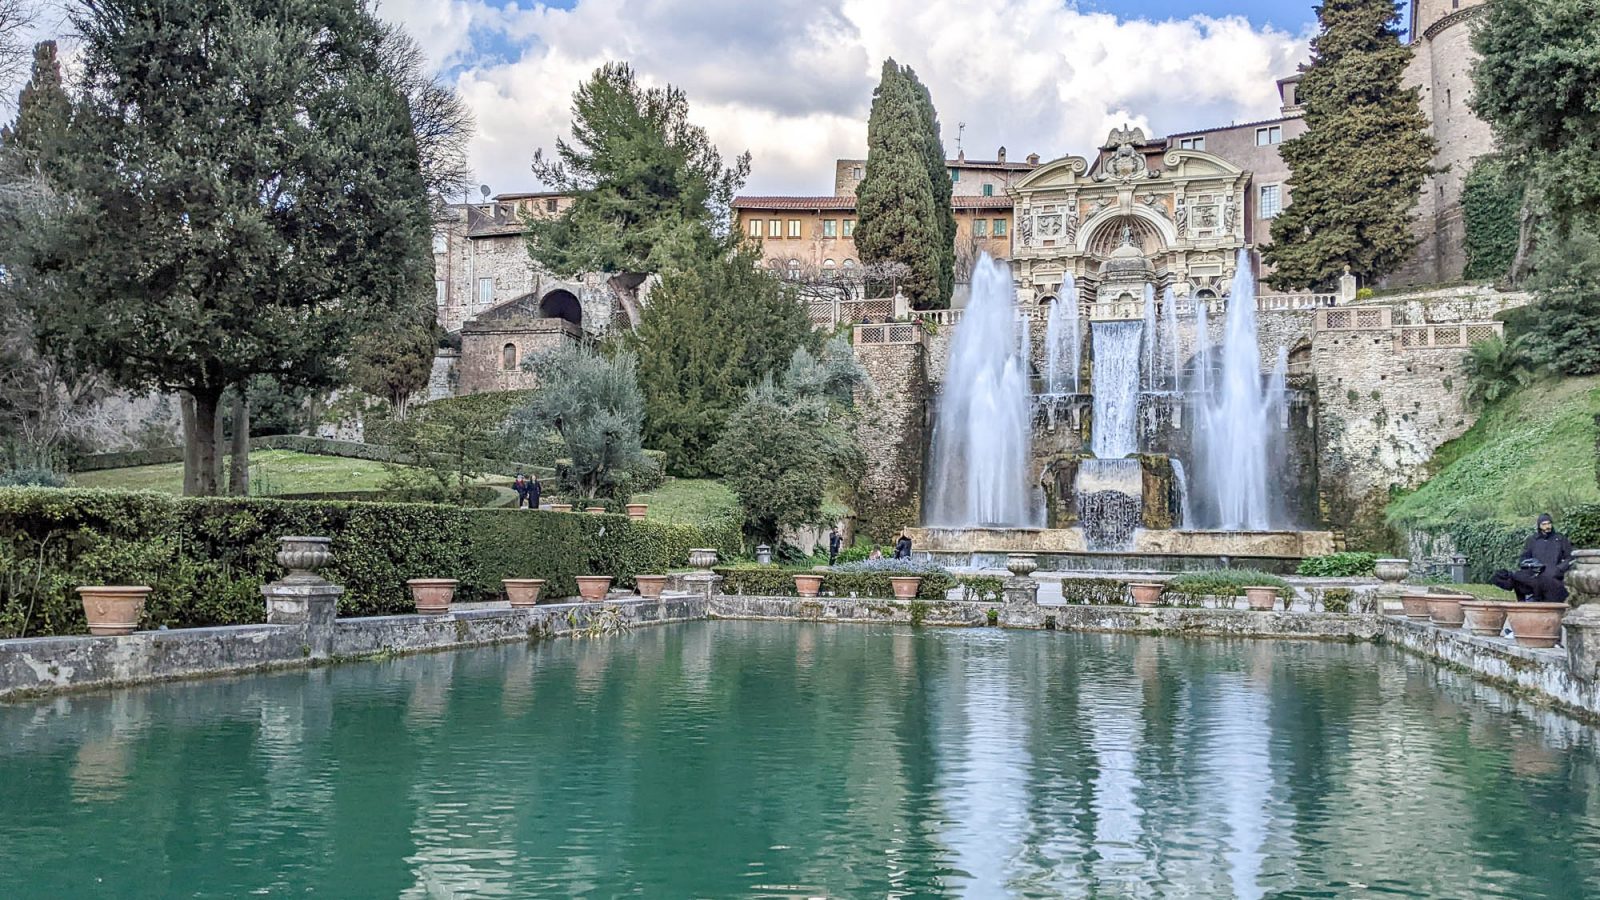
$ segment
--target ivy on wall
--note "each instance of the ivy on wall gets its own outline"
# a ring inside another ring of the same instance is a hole
[[[1523,200],[1523,184],[1513,173],[1505,160],[1497,156],[1485,156],[1475,162],[1464,183],[1462,198],[1465,234],[1464,249],[1467,260],[1464,276],[1470,280],[1500,279],[1508,275],[1515,259],[1519,239],[1520,213]]]

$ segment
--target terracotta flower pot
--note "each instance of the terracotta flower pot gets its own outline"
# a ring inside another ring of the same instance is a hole
[[[83,586],[78,589],[91,635],[105,636],[126,635],[134,631],[142,614],[145,601],[152,588],[148,586]]]
[[[1129,586],[1133,601],[1136,606],[1149,608],[1158,606],[1160,597],[1165,585],[1160,583],[1130,583]]]
[[[1506,621],[1506,614],[1501,601],[1463,600],[1460,604],[1466,629],[1472,634],[1482,636],[1499,636]]]
[[[635,577],[638,594],[644,599],[657,599],[661,597],[667,581],[667,576],[661,575],[639,575]]]
[[[549,511],[569,513],[573,511],[573,504],[567,503],[553,503],[548,506]]]
[[[626,511],[629,518],[638,521],[645,520],[648,505],[640,503],[625,504]]]
[[[425,578],[408,580],[407,584],[411,591],[417,613],[428,615],[444,614],[448,612],[458,581],[454,579]]]
[[[546,582],[542,579],[504,579],[503,583],[511,608],[530,608],[536,605],[540,594]]]
[[[581,598],[587,602],[600,602],[605,600],[613,580],[612,576],[577,576],[576,580]]]
[[[1520,646],[1532,648],[1550,648],[1556,644],[1561,634],[1561,619],[1569,607],[1564,603],[1505,602],[1501,604],[1506,611],[1507,622],[1514,632],[1516,643]]]
[[[1430,597],[1427,593],[1416,591],[1408,591],[1401,595],[1401,601],[1405,617],[1414,620],[1425,620],[1429,618],[1429,609],[1428,604]]]
[[[823,579],[822,575],[797,574],[792,576],[799,596],[805,598],[813,598],[818,597]]]
[[[1427,601],[1430,621],[1443,628],[1460,628],[1464,620],[1461,605],[1462,601],[1470,598],[1462,595],[1440,594],[1433,594],[1428,596]]]
[[[1248,586],[1244,588],[1249,609],[1259,611],[1272,611],[1279,598],[1278,588],[1269,586]]]
[[[891,576],[890,580],[895,598],[901,600],[910,600],[916,597],[922,580],[921,576]]]
[[[588,507],[585,507],[585,512],[589,514],[604,514],[606,511],[605,507],[601,506],[592,506]]]

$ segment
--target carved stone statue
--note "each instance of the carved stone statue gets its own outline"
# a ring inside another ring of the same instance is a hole
[[[1176,228],[1179,238],[1183,238],[1187,237],[1189,221],[1189,213],[1188,208],[1184,199],[1181,198],[1176,201]]]
[[[1233,233],[1235,229],[1237,218],[1237,208],[1234,196],[1230,194],[1224,198],[1223,213],[1223,231],[1229,234]]]
[[[1021,246],[1025,248],[1032,247],[1033,243],[1033,217],[1030,210],[1025,209],[1019,217],[1018,224],[1018,236]]]

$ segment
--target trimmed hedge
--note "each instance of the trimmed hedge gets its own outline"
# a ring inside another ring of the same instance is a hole
[[[1311,577],[1354,577],[1371,576],[1375,574],[1377,555],[1369,552],[1347,551],[1322,556],[1310,557],[1302,560],[1297,569],[1297,575]]]
[[[153,586],[140,627],[188,627],[260,622],[265,614],[259,586],[284,574],[275,561],[276,539],[288,535],[332,536],[334,560],[325,576],[347,588],[339,606],[341,615],[397,614],[413,610],[404,583],[414,577],[455,577],[461,582],[457,596],[462,602],[498,599],[502,577],[547,578],[546,596],[552,599],[576,595],[576,574],[613,574],[626,587],[636,574],[662,572],[685,563],[690,547],[710,546],[729,553],[738,547],[738,530],[630,521],[626,518],[507,509],[473,509],[425,504],[316,502],[234,498],[178,498],[156,493],[17,488],[0,490],[0,637],[86,633],[77,585],[117,583]]]
[[[252,450],[286,450],[316,455],[409,465],[413,462],[410,456],[383,445],[299,435],[271,435],[252,438],[250,444]],[[82,456],[71,460],[71,471],[82,472],[184,462],[184,447],[176,446]],[[537,472],[544,478],[555,475],[554,468],[501,460],[490,460],[485,463],[498,474],[509,475],[518,471]]]
[[[772,566],[742,566],[715,568],[715,573],[723,577],[722,591],[729,594],[752,596],[798,596],[793,579],[794,575],[813,574],[807,570],[793,570]],[[853,593],[860,598],[890,598],[894,596],[889,573],[867,572],[816,572],[823,576],[822,592],[838,597],[848,597]],[[923,579],[916,596],[918,600],[933,602],[946,600],[949,592],[958,586],[957,580],[947,572],[916,574]]]

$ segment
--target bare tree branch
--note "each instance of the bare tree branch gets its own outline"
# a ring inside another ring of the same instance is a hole
[[[452,87],[430,74],[426,54],[411,36],[399,25],[391,23],[385,26],[381,53],[385,70],[407,99],[427,190],[431,197],[459,198],[472,182],[474,176],[467,160],[467,150],[475,125],[471,111]],[[3,4],[20,0],[0,0]]]

